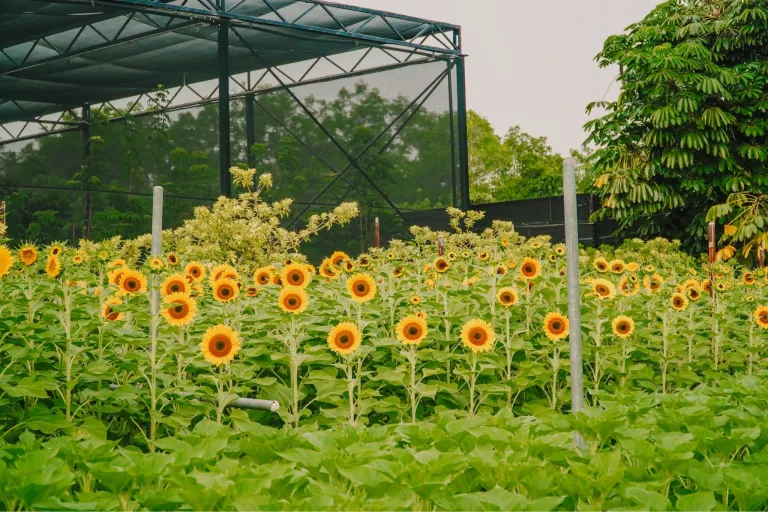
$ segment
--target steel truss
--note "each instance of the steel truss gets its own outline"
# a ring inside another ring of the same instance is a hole
[[[218,47],[218,79],[194,83],[183,82],[169,88],[170,100],[165,111],[169,112],[219,102],[220,178],[222,195],[231,195],[229,108],[231,99],[246,98],[248,147],[252,147],[254,105],[281,126],[334,173],[333,179],[291,220],[290,225],[296,223],[340,179],[353,168],[380,194],[387,204],[405,220],[401,211],[359,164],[358,159],[379,141],[385,140],[377,155],[384,152],[439,86],[448,79],[451,99],[453,95],[451,72],[455,70],[457,111],[455,128],[453,109],[450,116],[452,161],[458,159],[460,196],[456,197],[456,178],[454,174],[454,204],[465,208],[469,206],[464,56],[461,52],[461,31],[459,26],[379,11],[315,0],[104,0],[49,0],[45,3],[98,6],[108,10],[104,14],[85,16],[81,23],[0,43],[0,52],[13,66],[0,69],[0,77],[12,77],[28,70],[106,49],[196,27],[216,28]],[[437,61],[446,61],[446,68],[412,101],[410,105],[358,154],[350,154],[293,91],[294,87]],[[109,108],[114,115],[109,121],[117,122],[129,116],[153,115],[144,104],[152,90],[131,97],[94,104],[81,110],[63,105],[54,105],[44,114],[0,125],[0,145],[76,130],[88,133],[90,108],[100,113]],[[243,34],[251,30],[267,32],[290,30],[298,38],[330,36],[354,40],[359,49],[353,65],[344,64],[332,55],[314,57],[302,63],[268,66]],[[342,169],[336,168],[274,116],[258,99],[259,95],[284,90],[349,162]],[[229,49],[232,44],[248,50],[259,70],[231,75]],[[126,19],[116,33],[106,34],[99,30],[99,23],[118,16]],[[319,14],[333,21],[333,26],[319,26],[300,23]],[[89,47],[78,44],[85,33],[97,33],[103,41]],[[363,29],[376,25],[389,27],[387,36],[364,34]],[[282,9],[289,4],[306,6],[300,13],[289,18]],[[52,41],[54,35],[61,35],[62,30],[69,31],[71,39]],[[10,102],[23,112],[24,108],[14,99],[0,99],[0,105]],[[252,13],[256,3],[267,11],[257,17]],[[138,24],[143,28],[127,35],[126,26]],[[402,124],[389,137],[384,138],[400,120]],[[353,12],[355,23],[341,21]],[[454,151],[455,138],[458,142],[458,156]],[[371,62],[384,57],[386,63]],[[198,99],[184,102],[184,96]],[[322,74],[319,69],[324,66],[329,70]]]

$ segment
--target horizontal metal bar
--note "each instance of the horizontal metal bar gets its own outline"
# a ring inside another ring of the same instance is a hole
[[[278,402],[273,400],[254,399],[246,398],[238,398],[226,405],[228,407],[233,407],[241,409],[258,410],[262,410],[274,413],[278,411],[280,407]],[[211,402],[215,403],[215,400],[211,398],[198,396],[193,393],[185,392],[177,392],[178,395],[191,399],[195,399],[207,402]],[[110,384],[109,387],[112,391],[121,387],[115,384]]]

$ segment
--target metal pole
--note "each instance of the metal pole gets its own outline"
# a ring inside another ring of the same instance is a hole
[[[273,400],[242,398],[236,398],[236,399],[226,404],[225,407],[233,407],[242,409],[259,410],[270,411],[268,412],[276,413],[280,407],[278,402]],[[217,400],[206,397],[199,397],[189,392],[177,392],[177,394],[183,397],[209,402],[214,402]],[[109,384],[109,390],[115,390],[121,387],[116,384]]]
[[[151,255],[154,257],[160,257],[162,248],[161,243],[162,231],[163,209],[163,189],[160,185],[153,188],[152,230],[151,249]],[[152,279],[152,284],[150,300],[150,311],[152,315],[157,315],[159,307],[159,292],[156,285],[156,278],[153,274]]]
[[[375,217],[375,247],[378,248],[380,247],[380,224],[379,217]]]
[[[442,257],[444,253],[444,249],[445,239],[443,234],[438,235],[438,257]]]
[[[247,155],[247,160],[249,168],[255,168],[255,160],[252,149],[255,144],[255,130],[254,107],[254,102],[255,98],[253,94],[248,94],[245,98],[246,131]]]
[[[449,113],[449,122],[451,151],[451,167],[452,189],[452,203],[455,208],[459,206],[458,202],[457,189],[459,185],[457,182],[457,176],[456,147],[456,139],[454,115],[454,107],[452,71],[449,71],[448,78]]]
[[[457,97],[459,152],[460,174],[460,189],[461,205],[462,209],[467,210],[470,208],[469,172],[468,149],[467,119],[466,102],[466,89],[465,74],[464,57],[459,57],[456,62],[457,78]]]
[[[716,260],[716,226],[714,222],[708,222],[708,253],[709,275],[711,287],[710,295],[714,297],[714,273],[712,267]]]
[[[83,165],[88,165],[88,160],[90,156],[91,120],[91,111],[90,104],[83,104],[81,112],[81,127],[82,159]],[[83,238],[87,240],[91,229],[89,213],[91,209],[92,195],[90,191],[86,189],[84,194],[83,223]],[[77,240],[73,240],[74,245]]]
[[[227,20],[220,18],[218,22],[218,61],[219,83],[219,138],[220,164],[220,187],[221,195],[230,197],[232,189],[231,176],[229,172],[231,161],[230,120],[229,55],[229,28]],[[219,4],[222,10],[224,9],[223,0]]]
[[[565,226],[567,261],[568,303],[570,354],[571,391],[572,399],[572,413],[579,413],[583,408],[583,376],[581,330],[580,289],[578,231],[577,192],[575,174],[575,161],[571,158],[566,158],[563,165],[564,221]],[[580,434],[576,433],[573,441],[581,448],[585,447],[584,441]]]

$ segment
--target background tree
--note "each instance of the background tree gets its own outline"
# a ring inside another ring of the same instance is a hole
[[[609,38],[597,58],[602,67],[620,65],[623,69],[620,98],[614,102],[596,102],[587,108],[604,107],[607,114],[588,123],[589,141],[599,146],[594,158],[594,189],[602,198],[602,209],[595,214],[597,219],[612,217],[618,221],[623,231],[636,230],[642,236],[679,237],[688,249],[701,250],[705,239],[707,210],[714,205],[725,203],[729,194],[739,192],[764,193],[768,184],[765,168],[768,119],[767,70],[768,7],[764,0],[671,1],[658,5],[643,21],[629,27],[626,32]]]

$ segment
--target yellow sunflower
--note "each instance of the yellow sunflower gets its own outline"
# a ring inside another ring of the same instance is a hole
[[[330,330],[327,340],[329,347],[338,354],[343,355],[353,354],[359,347],[362,341],[362,335],[356,324],[349,322],[345,322],[337,325]]]
[[[365,254],[361,254],[358,258],[357,260],[357,264],[362,268],[366,268],[370,265],[371,261],[371,259],[369,255]]]
[[[101,313],[102,317],[108,321],[118,321],[124,319],[124,313],[113,310],[113,306],[117,306],[122,305],[122,301],[116,297],[109,297],[104,303],[102,307]]]
[[[451,264],[446,258],[442,257],[438,257],[434,262],[434,267],[437,272],[444,273],[450,268]]]
[[[355,266],[354,262],[350,259],[343,261],[342,267],[346,273],[350,273],[354,271],[355,270]]]
[[[564,256],[566,253],[566,248],[563,244],[559,244],[555,246],[554,251],[556,255],[560,256]]]
[[[646,289],[651,293],[656,291],[661,288],[665,281],[660,275],[654,274],[653,276],[649,277],[646,276],[643,281]]]
[[[54,278],[58,276],[61,270],[61,265],[59,257],[52,254],[51,253],[48,257],[45,269],[46,274],[50,277]]]
[[[512,259],[508,259],[506,263],[508,269],[514,269],[516,266],[516,261]]]
[[[634,329],[634,322],[632,318],[623,315],[619,315],[613,319],[612,323],[612,327],[613,333],[617,336],[621,338],[628,338],[632,333]]]
[[[519,298],[518,293],[514,289],[509,287],[500,288],[496,296],[498,302],[503,306],[508,308],[516,304]]]
[[[497,275],[504,275],[507,273],[507,269],[506,266],[502,265],[498,265],[496,268],[496,271],[495,271]]]
[[[129,294],[134,294],[146,292],[147,288],[147,279],[143,274],[137,271],[126,269],[119,280],[118,287],[118,293],[122,295]]]
[[[331,265],[335,267],[340,268],[345,261],[351,258],[345,253],[341,251],[336,251],[331,255],[330,260]]]
[[[204,266],[200,262],[194,261],[186,265],[184,271],[188,275],[192,277],[195,282],[198,282],[204,279],[206,271]]]
[[[449,261],[455,261],[457,258],[457,254],[454,252],[448,252],[446,256]]]
[[[602,257],[598,257],[593,260],[593,265],[595,269],[599,272],[604,273],[608,271],[609,267],[608,261],[604,258]]]
[[[471,257],[471,255],[470,251],[465,251],[467,250],[463,251],[462,251],[461,255],[463,259],[467,259]]]
[[[0,278],[9,273],[10,270],[13,265],[14,261],[13,255],[9,249],[5,246],[0,246]]]
[[[157,271],[162,270],[164,266],[164,263],[162,259],[158,257],[152,257],[146,261],[146,265],[152,270]]]
[[[247,288],[246,289],[246,296],[251,297],[255,297],[259,294],[259,289],[255,286],[251,286]]]
[[[551,253],[548,257],[548,260],[553,263],[557,261],[557,259],[556,255],[552,254]]]
[[[319,274],[323,277],[330,280],[336,280],[339,276],[339,271],[334,267],[329,258],[326,258],[321,264],[319,268]]]
[[[670,301],[673,308],[678,311],[682,311],[686,309],[688,305],[688,300],[682,293],[676,293],[671,297]]]
[[[553,342],[565,339],[569,333],[569,321],[565,316],[557,312],[550,312],[544,317],[543,328],[544,332],[549,339]]]
[[[532,280],[539,276],[541,272],[541,265],[539,261],[532,258],[525,258],[522,263],[520,267],[520,276],[524,279],[528,280]]]
[[[742,275],[742,280],[744,284],[749,285],[754,285],[756,280],[754,276],[751,272],[744,272]]]
[[[307,270],[306,265],[294,263],[283,267],[281,271],[281,281],[287,286],[295,286],[303,288],[307,287],[311,280],[311,276]]]
[[[377,288],[375,281],[369,274],[357,274],[350,277],[347,281],[347,290],[351,297],[355,302],[362,303],[369,301],[374,298]]]
[[[162,316],[168,321],[169,325],[177,327],[182,327],[191,323],[196,315],[197,307],[195,300],[185,293],[175,293],[165,297],[164,300],[165,303],[161,310]]]
[[[37,249],[32,245],[24,245],[19,251],[19,257],[22,262],[27,266],[34,264],[36,261],[38,256]]]
[[[633,296],[639,293],[640,289],[640,285],[635,281],[630,280],[626,277],[622,277],[619,282],[619,288],[623,296]]]
[[[183,273],[177,273],[166,278],[161,285],[160,290],[162,296],[165,297],[178,293],[189,294],[191,290],[190,284],[187,279],[187,274]]]
[[[701,296],[701,294],[698,288],[692,288],[694,287],[686,289],[686,293],[687,297],[693,302],[698,301]]]
[[[473,319],[464,324],[461,331],[461,337],[463,345],[471,350],[475,353],[491,351],[495,340],[495,334],[491,325],[484,321],[479,319]]]
[[[106,251],[102,250],[97,253],[97,257],[100,261],[105,262],[109,259],[109,253]]]
[[[632,273],[638,272],[639,268],[639,264],[635,262],[631,262],[626,264],[626,270]]]
[[[610,271],[616,274],[622,274],[626,269],[626,265],[623,260],[618,259],[610,261],[609,265]]]
[[[419,305],[421,302],[421,298],[417,295],[415,295],[410,298],[410,303],[414,305]]]
[[[273,276],[271,267],[261,267],[255,270],[253,277],[254,282],[258,285],[263,286],[270,284]]]
[[[753,315],[756,322],[758,326],[762,329],[768,329],[768,307],[764,306],[758,306],[755,310]]]
[[[488,251],[482,251],[478,253],[478,256],[477,256],[480,261],[485,261],[489,259],[490,255]]]
[[[77,253],[73,255],[71,260],[74,265],[80,265],[85,261],[86,257],[83,253],[82,253],[77,252],[79,253]]]
[[[169,253],[166,257],[166,262],[171,266],[175,266],[179,264],[179,258],[177,254],[173,253]]]
[[[422,273],[427,274],[432,270],[432,264],[430,263],[428,263],[424,265],[422,269]]]
[[[616,296],[616,290],[615,286],[611,282],[606,279],[599,278],[601,279],[594,279],[591,284],[593,292],[598,298],[603,299],[610,299]]]
[[[205,333],[202,341],[200,345],[201,352],[205,359],[211,363],[217,366],[231,362],[241,347],[239,337],[239,333],[227,325],[219,324],[208,329]]]
[[[428,331],[427,325],[425,320],[416,315],[411,315],[404,318],[397,324],[396,329],[397,339],[404,344],[409,345],[411,344],[416,345],[420,344],[426,336]]]
[[[216,301],[224,303],[225,302],[229,302],[237,298],[239,291],[238,283],[234,280],[229,278],[223,278],[218,280],[213,284],[212,289],[213,296]]]
[[[711,295],[713,293],[713,289],[712,282],[710,279],[706,279],[702,281],[701,286],[702,290],[707,293]]]
[[[119,286],[121,280],[123,276],[129,269],[126,267],[121,267],[107,272],[108,281],[112,284]]]
[[[216,266],[211,269],[210,278],[211,285],[214,286],[216,282],[221,279],[239,280],[239,274],[235,268],[230,265],[226,264],[222,264]]]
[[[399,278],[400,277],[403,275],[404,269],[402,266],[398,266],[394,268],[392,272],[393,277]]]
[[[424,311],[420,311],[416,313],[416,316],[422,319],[426,320],[427,316],[425,312]]]
[[[53,244],[49,247],[49,255],[57,256],[61,256],[61,254],[64,250],[62,245],[57,243]]]
[[[281,309],[290,314],[299,314],[306,310],[308,303],[308,296],[305,290],[299,287],[286,286],[282,290],[278,300],[278,303]]]
[[[122,258],[117,258],[119,259],[112,260],[107,266],[108,268],[121,267],[126,267],[128,266],[126,260]]]

